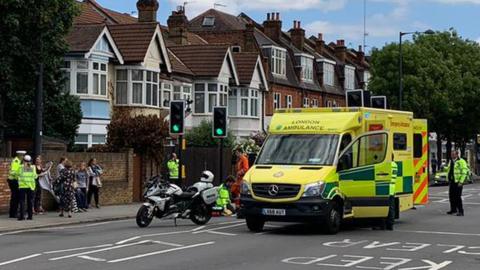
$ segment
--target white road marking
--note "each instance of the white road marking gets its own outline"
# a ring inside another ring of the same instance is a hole
[[[211,245],[215,243],[216,242],[205,242],[207,243],[203,243],[186,246],[174,248],[166,250],[159,251],[143,254],[138,255],[119,259],[108,261],[108,263],[114,263],[126,261],[156,255],[167,253],[180,250],[189,249],[202,246]]]
[[[0,267],[1,266],[14,263],[21,261],[27,260],[42,255],[41,253],[37,253],[39,254],[34,254],[27,256],[23,257],[8,261],[2,262],[0,263]]]
[[[150,242],[154,243],[164,245],[176,247],[183,247],[184,245],[172,243],[161,241],[153,241],[153,240]]]
[[[145,243],[150,242],[150,240],[143,240],[145,241],[141,241],[133,243],[121,245],[110,247],[100,249],[86,252],[68,255],[66,256],[59,257],[48,259],[51,261],[61,260],[64,259],[74,257],[78,257],[84,255],[106,251],[110,250],[117,249],[125,247],[137,245]]]
[[[245,223],[245,221],[232,221],[228,222],[225,222],[213,224],[211,225],[223,225],[234,224]]]
[[[167,235],[181,234],[193,232],[190,230],[188,231],[179,231],[169,232],[153,234],[142,235],[139,237],[151,237]]]
[[[125,244],[126,243],[140,238],[142,236],[134,236],[136,237],[132,237],[121,241],[114,243],[117,245]]]
[[[104,262],[107,260],[105,259],[92,257],[85,255],[81,256],[77,256],[80,258],[93,261],[98,262]]]
[[[204,229],[206,226],[202,226],[192,229],[192,231],[196,231]]]
[[[53,251],[43,252],[45,254],[50,254],[61,253],[73,251],[85,250],[88,249],[101,248],[113,246],[112,244],[105,244],[103,245],[94,246],[86,247],[74,248],[61,250],[57,250]]]
[[[205,230],[201,230],[193,232],[191,233],[195,234],[202,233],[209,231],[216,231],[224,229],[236,227],[241,226],[243,226],[243,221],[241,224],[237,224],[239,223],[232,225],[226,226],[213,228]]]
[[[429,231],[419,231],[401,230],[396,230],[395,231],[400,232],[415,233],[422,234],[426,234],[445,235],[449,235],[466,236],[480,236],[480,234],[468,233],[447,232]]]
[[[235,236],[238,234],[227,233],[225,232],[221,232],[213,230],[207,230],[203,232],[213,234],[215,234],[227,236]]]

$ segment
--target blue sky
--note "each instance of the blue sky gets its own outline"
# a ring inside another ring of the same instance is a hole
[[[346,44],[355,48],[363,43],[363,0],[228,0],[159,0],[160,4],[158,19],[163,25],[176,6],[186,1],[191,1],[186,5],[187,15],[191,18],[203,11],[213,7],[215,3],[220,3],[227,7],[216,7],[220,10],[234,14],[244,12],[248,14],[259,22],[264,20],[267,12],[280,12],[284,30],[291,29],[293,20],[300,20],[308,35],[315,35],[320,32],[324,34],[324,38],[327,42],[342,38],[346,40]],[[460,35],[468,39],[480,41],[480,18],[480,0],[366,0],[367,6],[367,29],[368,35],[366,40],[367,50],[372,47],[381,47],[387,43],[398,40],[398,32],[402,31],[447,30],[452,27],[456,29]],[[97,0],[102,6],[118,11],[131,13],[136,10],[136,0]]]

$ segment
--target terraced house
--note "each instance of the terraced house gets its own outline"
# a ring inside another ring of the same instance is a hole
[[[191,111],[186,120],[187,129],[197,125],[203,120],[210,119],[213,106],[228,106],[229,116],[229,127],[235,136],[244,137],[267,128],[269,120],[275,109],[282,108],[334,106],[344,105],[345,90],[365,87],[368,80],[368,66],[361,51],[348,50],[340,40],[335,44],[325,44],[321,37],[307,39],[298,21],[289,32],[282,32],[282,23],[278,13],[269,14],[266,21],[260,25],[244,14],[234,16],[215,10],[209,10],[189,21],[182,6],[172,12],[165,27],[157,23],[157,12],[160,7],[156,0],[141,0],[137,2],[138,18],[104,8],[93,0],[84,0],[79,3],[81,10],[67,39],[70,45],[70,51],[65,57],[66,89],[81,98],[83,117],[76,141],[77,145],[87,147],[105,142],[107,133],[106,128],[113,114],[119,111],[126,111],[132,115],[151,114],[168,117],[169,101],[182,99],[190,102]]]

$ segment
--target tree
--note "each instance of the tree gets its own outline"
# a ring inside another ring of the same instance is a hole
[[[75,0],[26,0],[22,1],[0,1],[0,49],[0,145],[4,135],[11,136],[32,136],[34,124],[34,100],[37,81],[37,72],[39,63],[44,63],[44,134],[69,141],[73,140],[77,129],[82,117],[79,99],[66,93],[63,89],[63,77],[60,68],[68,48],[65,38],[73,24],[73,20],[78,11],[78,6]]]
[[[193,128],[189,131],[187,131],[185,137],[186,141],[189,146],[204,147],[214,147],[218,145],[218,139],[214,139],[212,135],[212,122],[206,121],[202,121],[199,126]],[[234,143],[234,138],[229,131],[226,137],[223,142],[225,147],[232,147]]]
[[[413,42],[407,42],[403,45],[404,67],[404,95],[403,99],[404,109],[413,111],[416,118],[428,118],[430,130],[437,132],[439,139],[445,139],[449,142],[454,141],[463,146],[480,131],[480,122],[476,119],[480,112],[480,47],[478,43],[461,38],[452,28],[450,31],[438,32],[433,35],[418,35],[414,36]],[[369,86],[373,93],[386,95],[392,108],[398,108],[399,71],[398,66],[399,53],[398,44],[393,43],[387,45],[383,48],[373,50],[371,65],[372,79]]]

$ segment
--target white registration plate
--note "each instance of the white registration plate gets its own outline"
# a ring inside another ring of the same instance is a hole
[[[286,216],[286,210],[284,209],[269,209],[266,208],[262,209],[262,214],[268,216]]]

